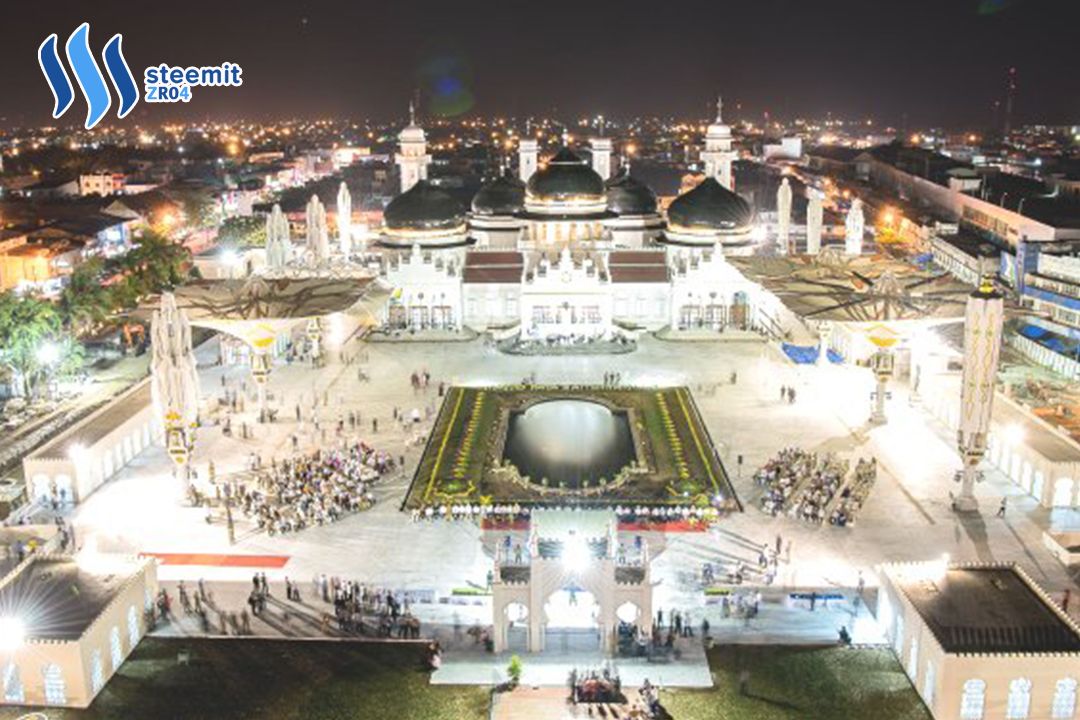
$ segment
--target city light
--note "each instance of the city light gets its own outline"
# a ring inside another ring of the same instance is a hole
[[[10,616],[0,617],[0,650],[7,652],[11,652],[21,647],[25,643],[26,631],[25,624],[18,618]]]
[[[45,341],[39,348],[37,352],[37,358],[40,364],[46,366],[50,366],[56,363],[60,358],[60,348],[55,342],[49,341]]]

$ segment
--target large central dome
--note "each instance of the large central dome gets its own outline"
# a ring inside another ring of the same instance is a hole
[[[387,229],[392,231],[441,232],[459,229],[465,223],[465,209],[455,197],[445,191],[435,187],[425,180],[420,180],[414,186],[391,201],[384,211],[384,222]]]
[[[708,177],[692,190],[680,196],[673,201],[668,210],[669,230],[693,233],[706,233],[717,232],[726,234],[748,232],[752,223],[754,215],[752,208],[742,197],[724,187],[714,177]]]
[[[534,173],[527,183],[526,194],[528,202],[571,202],[577,200],[596,201],[605,197],[605,185],[603,180],[584,160],[568,149],[564,148],[549,160],[546,166]]]

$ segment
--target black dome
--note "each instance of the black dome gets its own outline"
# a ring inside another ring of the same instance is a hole
[[[511,215],[523,209],[525,192],[525,184],[508,170],[503,175],[481,187],[472,200],[471,207],[473,213],[480,215]]]
[[[655,195],[649,187],[633,177],[626,170],[607,183],[607,206],[609,210],[620,215],[645,215],[657,213],[657,200]]]
[[[454,196],[433,186],[425,180],[420,180],[410,189],[393,199],[387,206],[384,212],[384,223],[389,230],[450,230],[461,226],[465,220],[465,208]]]
[[[527,193],[531,198],[554,200],[568,200],[585,196],[603,197],[605,193],[604,181],[585,161],[568,149],[564,148],[549,160],[546,166],[533,174],[527,184]]]
[[[752,222],[754,213],[749,204],[740,196],[724,187],[714,177],[709,177],[692,190],[676,198],[671,204],[668,210],[669,227],[675,226],[689,229],[727,231],[748,229]]]

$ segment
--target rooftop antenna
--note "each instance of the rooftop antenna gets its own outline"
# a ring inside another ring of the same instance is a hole
[[[415,117],[415,106],[414,101],[410,100],[409,106],[409,110],[410,126],[415,126],[416,122]]]
[[[722,106],[723,108],[722,96],[718,94],[716,104],[716,108],[717,112],[716,117],[716,121],[718,124],[722,123]]]

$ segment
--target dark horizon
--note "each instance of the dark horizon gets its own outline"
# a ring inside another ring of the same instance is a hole
[[[92,4],[58,0],[45,12],[29,2],[5,8],[7,32],[1,45],[0,126],[74,124],[85,112],[82,97],[60,121],[51,119],[52,98],[36,61],[37,45],[54,31],[62,43],[82,21],[90,22],[90,43],[96,53],[115,32],[123,33],[124,52],[141,89],[143,68],[155,64],[212,65],[230,60],[244,67],[244,85],[239,88],[194,88],[190,104],[154,105],[142,101],[124,121],[110,114],[104,124],[152,124],[169,121],[346,117],[387,122],[403,117],[410,98],[419,89],[425,116],[545,114],[569,120],[585,115],[707,117],[718,92],[724,94],[728,120],[803,117],[872,118],[881,125],[904,127],[989,127],[1003,118],[1008,69],[1015,66],[1018,76],[1012,125],[1080,123],[1080,79],[1070,36],[1080,23],[1080,4],[1072,0],[916,0],[887,6],[862,0],[721,2],[575,4],[554,0],[543,14],[524,2],[392,3],[187,1],[174,19],[129,1],[101,0]]]

